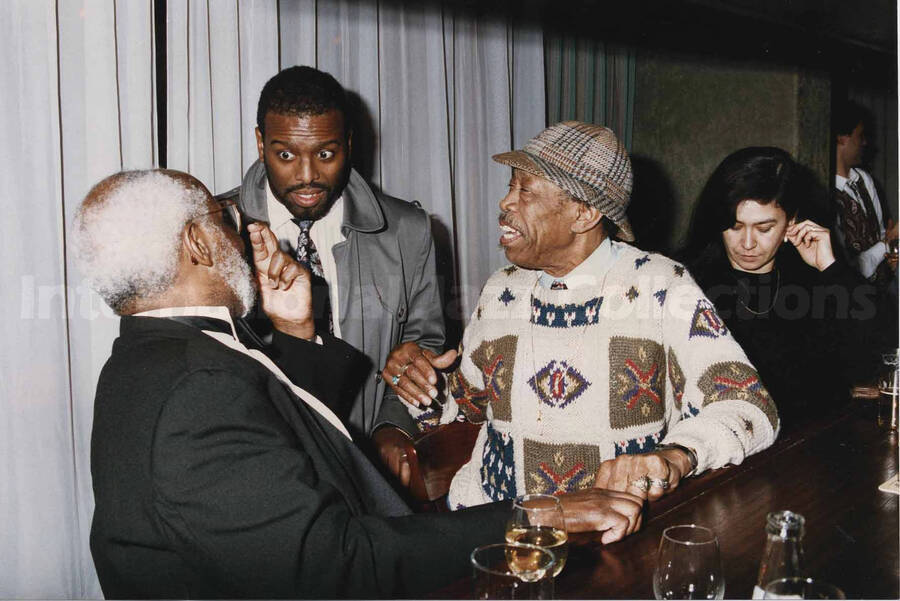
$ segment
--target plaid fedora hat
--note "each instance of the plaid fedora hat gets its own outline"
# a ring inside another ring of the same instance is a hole
[[[630,160],[626,151],[611,129],[601,126],[575,121],[566,121],[550,126],[526,143],[522,149],[494,155],[493,160],[548,180],[569,193],[577,199],[595,207],[619,227],[618,238],[627,241],[634,241],[634,237],[626,212],[632,189],[632,172]]]

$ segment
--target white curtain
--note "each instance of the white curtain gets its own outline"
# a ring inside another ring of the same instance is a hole
[[[93,506],[89,470],[89,442],[95,382],[118,329],[118,321],[98,298],[87,290],[66,252],[65,242],[76,206],[95,181],[121,168],[152,165],[155,161],[152,0],[85,0],[77,2],[42,0],[6,0],[0,17],[0,130],[0,161],[5,169],[0,188],[5,216],[0,226],[2,279],[0,298],[9,318],[0,343],[0,401],[4,413],[0,422],[0,598],[99,598],[101,594],[88,550],[88,534]]]
[[[468,318],[481,285],[505,261],[497,246],[496,207],[505,190],[509,170],[491,161],[491,155],[519,146],[545,126],[543,37],[537,26],[474,16],[438,2],[346,0],[169,0],[168,7],[168,167],[192,172],[218,194],[239,184],[243,173],[257,157],[254,132],[258,97],[264,83],[280,69],[301,63],[332,73],[362,105],[362,128],[355,133],[354,149],[356,165],[374,185],[397,197],[419,200],[434,218],[442,274],[456,282],[447,309],[448,319]]]

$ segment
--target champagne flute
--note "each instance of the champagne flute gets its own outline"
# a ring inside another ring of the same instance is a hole
[[[656,567],[653,577],[653,591],[656,599],[723,599],[725,590],[725,584],[717,538],[711,529],[692,524],[673,526],[665,529],[661,538]]]
[[[505,538],[508,543],[522,543],[535,545],[552,551],[556,559],[553,577],[557,576],[563,569],[568,555],[568,537],[562,507],[558,498],[552,495],[538,494],[530,494],[515,498],[513,513],[507,525]]]

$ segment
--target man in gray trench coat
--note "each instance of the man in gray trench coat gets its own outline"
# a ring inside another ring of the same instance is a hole
[[[357,389],[354,400],[341,416],[357,438],[373,436],[386,461],[401,461],[400,440],[417,427],[379,372],[395,345],[411,341],[428,352],[440,353],[444,343],[444,328],[429,217],[418,205],[375,192],[350,165],[352,130],[346,93],[331,75],[306,66],[286,68],[267,82],[259,98],[256,133],[259,158],[246,172],[241,186],[222,195],[219,199],[234,198],[247,220],[268,222],[283,249],[309,268],[314,278],[314,307],[319,331],[329,331],[364,354],[350,374],[332,374],[346,380],[346,390]],[[408,482],[408,470],[398,470],[404,483]]]

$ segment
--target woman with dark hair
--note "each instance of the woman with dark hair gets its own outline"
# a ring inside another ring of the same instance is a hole
[[[802,216],[810,214],[807,191],[802,188],[795,163],[786,151],[770,147],[750,147],[738,151],[725,158],[712,174],[695,208],[689,241],[681,257],[753,363],[784,417],[787,425],[847,397],[850,384],[873,377],[880,367],[880,354],[891,343],[883,333],[881,302],[872,286],[834,256],[828,229]]]

